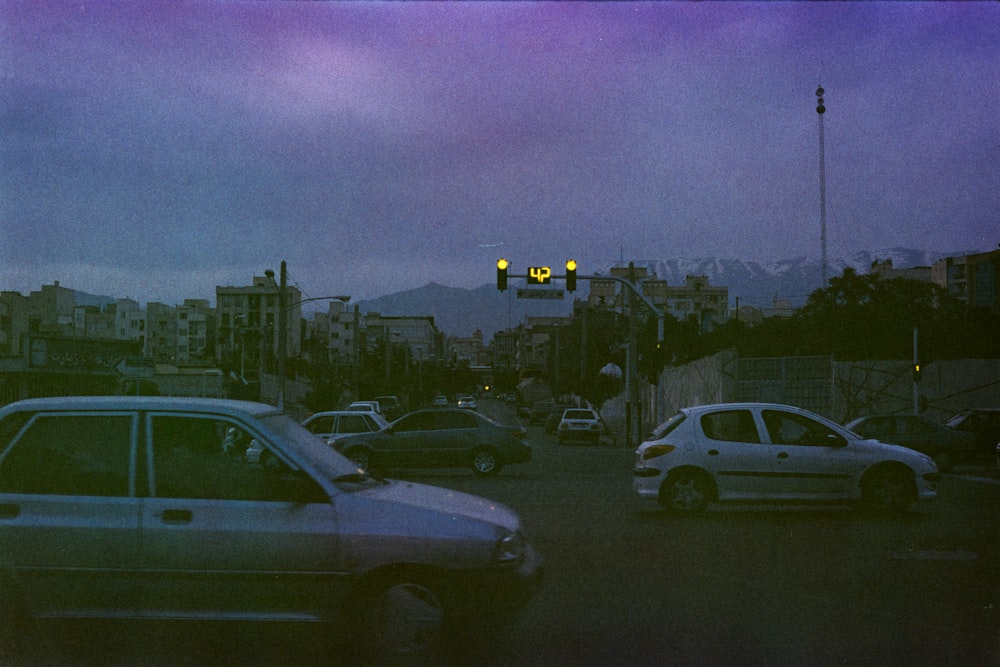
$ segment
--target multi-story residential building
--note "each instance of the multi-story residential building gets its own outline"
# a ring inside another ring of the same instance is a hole
[[[994,250],[989,252],[943,258],[932,265],[932,281],[947,290],[949,294],[972,305],[995,309],[999,307],[998,294],[1000,294],[1000,250]]]
[[[238,359],[243,370],[265,371],[274,366],[280,346],[279,288],[271,277],[254,276],[251,286],[216,286],[216,359],[220,361]],[[295,286],[286,286],[285,297],[285,349],[288,359],[300,355],[301,327],[301,291]]]
[[[330,302],[326,316],[326,340],[330,362],[339,362],[354,363],[359,359],[360,345],[361,316],[357,305],[349,310],[346,302],[341,299]]]
[[[360,320],[362,339],[369,350],[388,339],[392,344],[402,344],[408,347],[412,361],[426,361],[440,357],[438,333],[432,316],[384,316],[378,313],[368,313]]]
[[[176,308],[177,316],[176,359],[178,364],[206,363],[211,359],[211,343],[213,336],[215,322],[214,317],[214,310],[210,306],[208,300],[186,299],[182,305]]]
[[[19,293],[10,291],[2,291],[0,295],[0,357],[14,357],[22,355],[21,342],[28,331],[28,299]]]
[[[894,268],[892,259],[888,258],[883,261],[876,260],[871,264],[870,274],[879,276],[886,279],[905,279],[926,282],[932,282],[932,268],[928,266],[913,267],[905,269]]]
[[[517,367],[517,342],[518,340],[517,331],[513,329],[495,332],[493,337],[491,346],[493,353],[492,365],[496,372],[503,372],[515,370]]]
[[[114,306],[114,338],[118,340],[126,340],[137,341],[144,346],[145,342],[146,316],[146,311],[140,308],[139,303],[131,298],[116,299]]]
[[[490,365],[492,361],[489,357],[489,348],[484,346],[482,331],[477,329],[471,336],[467,337],[450,336],[446,338],[448,354],[446,359],[450,363],[466,363],[471,366],[481,366]]]
[[[716,321],[723,321],[729,319],[728,287],[710,286],[707,276],[687,275],[684,286],[672,286],[650,273],[647,267],[613,267],[610,272],[612,276],[628,279],[634,270],[634,279],[642,293],[657,307],[678,319],[695,318],[704,326]],[[624,303],[623,287],[618,281],[593,279],[590,283],[590,292],[588,296],[588,304],[595,307],[622,308]]]
[[[34,322],[39,332],[73,335],[74,310],[76,304],[73,290],[61,287],[56,280],[52,285],[43,285],[40,290],[31,292],[28,297],[28,309],[27,316],[29,322]]]

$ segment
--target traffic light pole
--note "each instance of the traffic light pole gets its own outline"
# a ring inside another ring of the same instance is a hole
[[[665,327],[665,315],[637,286],[633,281],[615,275],[578,275],[574,273],[575,280],[593,280],[617,282],[629,290],[631,294],[640,299],[653,313],[657,319],[657,348],[661,347],[664,343]],[[626,448],[631,448],[633,440],[633,435],[634,426],[631,419],[632,391],[634,387],[633,368],[636,350],[634,335],[630,334],[628,346],[629,361],[626,373]],[[523,274],[508,274],[509,263],[502,259],[503,265],[498,264],[498,270],[502,270],[503,289],[506,289],[507,280],[511,278],[520,278],[527,279],[535,277]],[[634,311],[630,305],[629,310],[630,332],[634,332],[633,322]],[[549,279],[560,279],[565,280],[571,276],[565,275],[549,275]],[[654,417],[658,418],[659,402],[659,391],[654,413]],[[500,288],[501,277],[498,273],[498,288]]]
[[[630,290],[636,296],[652,311],[657,318],[658,323],[657,336],[657,345],[661,345],[664,341],[664,329],[665,315],[646,295],[642,293],[634,283],[626,279],[619,276],[607,275],[576,275],[577,280],[587,280],[612,281],[617,282]],[[524,274],[508,274],[507,278],[520,278],[527,279],[531,277]],[[552,275],[551,279],[566,279],[567,275]]]

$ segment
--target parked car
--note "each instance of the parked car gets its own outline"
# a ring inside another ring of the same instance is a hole
[[[512,618],[536,590],[541,566],[516,514],[497,502],[450,490],[370,477],[273,405],[229,400],[149,397],[73,397],[24,400],[0,407],[0,609],[4,641],[16,640],[16,618],[83,617],[228,620],[325,621],[370,648],[378,664],[398,655],[428,654],[448,635],[449,619],[479,619],[488,625]],[[265,454],[254,464],[228,444],[256,442]]]
[[[636,450],[633,472],[633,486],[639,497],[655,499],[669,510],[680,512],[703,511],[712,501],[786,501],[861,502],[872,509],[902,512],[917,500],[933,499],[941,476],[934,461],[926,455],[904,447],[867,440],[825,418],[797,407],[764,403],[733,403],[684,408],[658,427]]]
[[[474,397],[470,395],[463,395],[458,397],[456,404],[458,408],[474,410],[478,410],[478,405]]]
[[[303,426],[312,433],[320,437],[329,444],[346,435],[357,433],[364,433],[377,431],[389,424],[385,419],[375,413],[355,411],[328,411],[314,414],[302,422]]]
[[[562,445],[574,441],[581,441],[595,445],[599,443],[601,432],[601,421],[597,412],[591,409],[577,408],[570,408],[565,410],[559,423],[557,429],[558,443]]]
[[[409,413],[376,433],[353,435],[341,439],[334,445],[363,470],[393,468],[433,468],[470,467],[479,475],[495,475],[507,464],[530,462],[532,451],[526,440],[526,433],[522,427],[502,425],[474,411],[454,408],[432,408]]]
[[[347,406],[346,410],[350,411],[367,412],[376,414],[384,418],[384,414],[381,405],[376,401],[354,401]]]
[[[536,402],[530,409],[529,414],[529,423],[533,425],[544,424],[549,413],[555,404],[555,402],[550,400]]]
[[[374,401],[378,403],[385,419],[389,422],[393,421],[402,415],[404,411],[401,403],[398,397],[394,395],[375,396]]]
[[[845,428],[864,437],[902,446],[919,451],[932,457],[941,471],[948,471],[957,463],[964,462],[974,455],[975,437],[971,433],[950,429],[921,416],[913,415],[873,415],[858,418],[845,424]]]
[[[551,407],[545,421],[545,432],[548,434],[555,434],[557,431],[559,423],[561,420],[565,410],[576,407],[576,406],[568,404],[556,404]]]
[[[975,456],[989,457],[1000,440],[1000,408],[981,408],[960,411],[948,419],[944,425],[955,430],[970,432],[974,434],[976,438]]]

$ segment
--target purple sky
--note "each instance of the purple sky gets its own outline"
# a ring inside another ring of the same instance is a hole
[[[347,294],[359,300],[427,284],[474,287],[493,281],[496,258],[510,258],[514,272],[576,258],[584,275],[618,260],[719,257],[761,261],[820,256],[817,85],[826,88],[827,246],[831,258],[897,246],[947,252],[992,250],[1000,240],[1000,3],[680,3],[52,2],[0,0],[0,133],[0,288],[25,294],[53,281],[88,292],[176,304],[187,298],[214,298],[215,285],[240,285],[287,260],[290,279],[308,296]]]

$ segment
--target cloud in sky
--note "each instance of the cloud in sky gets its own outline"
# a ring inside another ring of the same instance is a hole
[[[1000,117],[995,110],[1000,14],[997,3],[530,3],[207,2],[80,3],[10,0],[0,5],[2,108],[0,112],[0,288],[26,293],[52,281],[91,292],[175,303],[190,298],[214,298],[214,285],[240,285],[287,259],[290,275],[308,296],[346,293],[361,299],[435,282],[471,288],[490,281],[499,251],[518,268],[577,258],[584,274],[615,259],[720,256],[762,261],[820,254],[817,85],[826,88],[825,134],[829,255],[902,246],[946,252],[993,249],[1000,239]]]

